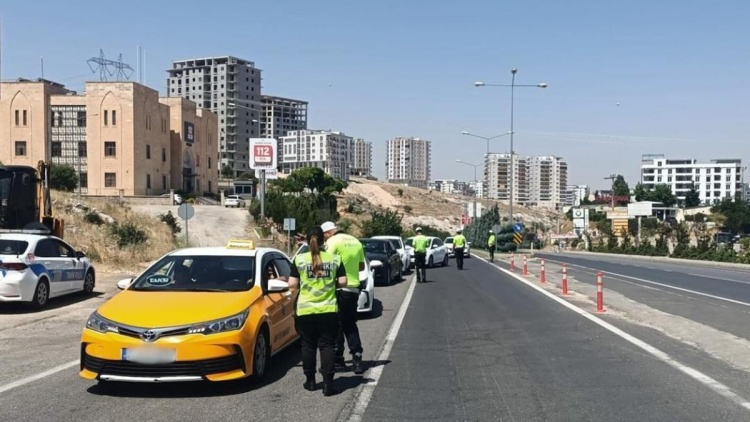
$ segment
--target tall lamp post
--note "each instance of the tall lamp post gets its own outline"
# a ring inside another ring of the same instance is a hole
[[[509,211],[511,224],[513,224],[513,200],[514,178],[514,140],[513,136],[514,132],[514,89],[517,87],[547,88],[548,84],[543,82],[533,85],[525,85],[515,84],[515,76],[517,72],[516,68],[511,68],[512,79],[510,85],[502,84],[490,84],[480,81],[474,83],[475,87],[511,87],[511,102],[510,125],[510,177],[509,200]]]
[[[476,183],[477,179],[477,168],[482,165],[480,164],[473,164],[460,160],[456,160],[456,162],[462,164],[470,166],[474,168],[474,180]],[[474,195],[473,207],[473,211],[471,217],[476,219],[477,215],[477,210],[476,191]]]

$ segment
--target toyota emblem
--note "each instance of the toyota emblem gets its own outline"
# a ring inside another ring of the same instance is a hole
[[[156,340],[158,336],[158,335],[155,331],[151,330],[148,330],[141,333],[140,336],[141,339],[146,342],[152,342]]]

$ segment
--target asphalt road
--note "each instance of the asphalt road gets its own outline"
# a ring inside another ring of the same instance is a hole
[[[478,259],[469,259],[463,272],[452,267],[427,274],[432,283],[417,285],[413,298],[389,358],[391,362],[384,370],[363,417],[367,421],[405,420],[580,421],[688,421],[749,420],[748,411],[638,347]]]
[[[0,352],[3,356],[0,377],[0,421],[44,421],[63,420],[90,421],[215,421],[253,420],[274,421],[317,420],[324,421],[335,420],[353,397],[358,386],[367,380],[367,375],[357,376],[350,372],[338,375],[338,386],[345,391],[337,396],[324,398],[320,391],[308,392],[302,389],[303,376],[298,343],[273,358],[267,377],[262,384],[239,382],[218,385],[205,383],[171,384],[115,384],[106,386],[82,379],[78,375],[79,344],[81,331],[88,315],[112,292],[112,281],[106,287],[100,285],[98,297],[89,298],[74,297],[53,302],[53,309],[38,313],[28,311],[21,307],[0,307]],[[390,364],[374,361],[410,284],[411,276],[398,284],[376,287],[376,308],[373,315],[359,323],[364,346],[364,360],[367,367]],[[41,375],[30,382],[28,377]],[[50,374],[43,374],[49,370],[58,370]],[[19,380],[26,383],[14,386]]]

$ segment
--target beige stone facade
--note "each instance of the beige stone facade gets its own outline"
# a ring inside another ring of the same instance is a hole
[[[217,191],[218,173],[215,162],[217,123],[217,117],[209,111],[197,109],[192,101],[173,98],[160,98],[157,91],[133,82],[90,82],[86,84],[85,93],[80,95],[52,82],[19,80],[18,82],[3,83],[0,88],[0,161],[6,164],[35,165],[41,159],[56,165],[72,165],[80,175],[82,193],[92,195],[160,195],[173,190],[200,193]]]

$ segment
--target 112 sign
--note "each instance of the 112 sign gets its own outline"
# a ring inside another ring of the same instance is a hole
[[[254,148],[254,160],[256,165],[266,165],[271,166],[273,163],[273,148],[268,145],[256,145]]]

